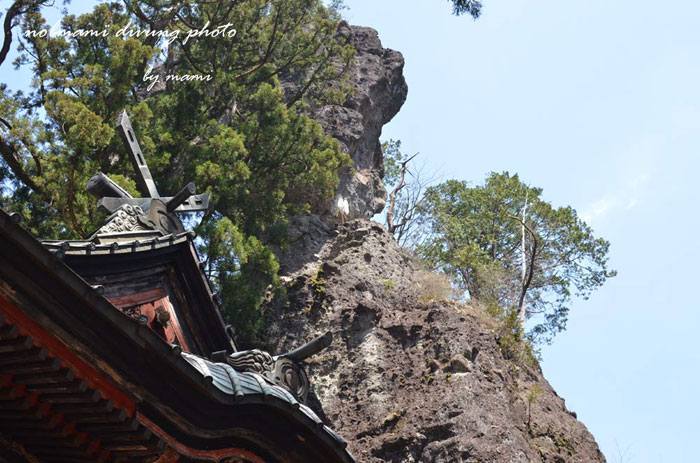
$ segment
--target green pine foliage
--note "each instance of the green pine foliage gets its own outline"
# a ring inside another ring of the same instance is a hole
[[[84,188],[88,179],[101,170],[137,197],[133,171],[114,127],[118,113],[126,108],[161,194],[172,195],[191,180],[200,192],[213,195],[209,211],[192,219],[201,238],[200,250],[223,299],[225,315],[238,329],[246,343],[260,327],[259,308],[265,288],[276,284],[277,262],[260,237],[281,236],[279,226],[289,215],[309,211],[332,198],[339,170],[351,161],[304,111],[318,104],[344,101],[343,75],[354,55],[354,49],[336,36],[337,14],[320,0],[172,1],[149,0],[100,3],[92,12],[78,17],[66,14],[61,24],[64,31],[83,29],[110,30],[108,37],[25,37],[24,32],[49,28],[40,8],[47,1],[22,1],[22,14],[15,17],[14,42],[21,54],[14,64],[33,73],[31,93],[10,92],[3,84],[0,100],[0,207],[22,213],[29,228],[39,237],[60,239],[85,237],[105,220]],[[212,76],[210,81],[165,82],[167,91],[148,90],[143,75],[151,67],[171,75],[199,74]],[[180,37],[169,45],[156,37],[116,37],[114,33],[130,22],[135,29],[181,31]],[[211,29],[230,23],[237,31],[235,38],[199,36],[185,42],[186,32],[207,25]],[[282,91],[280,78],[292,83]]]
[[[523,288],[522,267],[522,222],[533,234],[526,232],[525,260],[532,277],[525,293],[524,302],[526,318],[531,320],[532,329],[526,334],[516,333],[520,338],[548,342],[559,332],[565,329],[571,297],[586,298],[616,272],[607,268],[609,243],[603,239],[595,237],[593,231],[571,207],[555,207],[541,198],[542,190],[526,185],[517,176],[504,173],[490,173],[483,185],[472,186],[466,182],[451,180],[428,189],[419,209],[425,227],[424,238],[416,248],[418,255],[431,266],[449,275],[462,290],[486,306],[498,307],[505,321],[517,309]]]
[[[482,5],[481,1],[477,0],[451,0],[453,4],[453,13],[458,16],[463,14],[467,14],[471,16],[476,19],[481,15],[482,9]]]

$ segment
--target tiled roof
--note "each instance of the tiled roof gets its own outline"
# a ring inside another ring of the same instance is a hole
[[[261,400],[267,403],[289,409],[297,420],[314,427],[319,431],[327,435],[350,462],[356,461],[350,452],[346,449],[347,443],[342,437],[329,427],[307,406],[301,403],[288,391],[283,388],[269,383],[261,375],[251,372],[238,372],[229,365],[224,363],[215,363],[197,356],[183,352],[179,354],[193,367],[199,372],[204,382],[208,383],[210,388],[214,388],[230,397],[232,401],[242,403],[253,401],[257,403]]]
[[[107,242],[99,243],[89,240],[43,240],[42,243],[45,247],[54,252],[58,252],[62,251],[66,254],[71,255],[99,255],[120,254],[159,249],[182,243],[194,238],[193,232],[185,232],[181,234],[161,236],[145,239],[123,240],[123,238],[129,234],[123,233],[119,234],[122,240],[118,241],[109,242],[105,235],[101,236],[101,240]]]

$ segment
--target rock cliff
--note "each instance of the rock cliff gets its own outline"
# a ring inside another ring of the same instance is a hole
[[[445,299],[448,289],[440,279],[420,269],[380,225],[366,221],[354,221],[331,231],[312,217],[296,228],[301,251],[286,269],[287,298],[268,301],[265,310],[267,325],[265,335],[272,352],[284,352],[329,329],[335,335],[331,347],[313,359],[307,367],[315,393],[311,396],[312,407],[349,441],[349,449],[363,463],[386,462],[533,462],[562,463],[606,461],[591,435],[545,380],[538,366],[519,365],[505,358],[497,342],[497,325],[480,309]]]
[[[316,215],[290,218],[289,231],[290,247],[277,251],[287,296],[268,299],[264,307],[266,326],[263,337],[271,352],[285,352],[328,330],[335,334],[331,347],[312,359],[307,367],[314,390],[310,398],[312,408],[349,441],[349,447],[360,462],[513,463],[523,462],[576,463],[605,462],[593,437],[546,381],[538,365],[505,359],[498,341],[499,326],[481,309],[449,300],[450,289],[444,280],[421,269],[381,226],[366,220],[384,207],[387,193],[382,183],[383,163],[379,142],[382,126],[396,114],[406,98],[407,88],[402,74],[403,59],[400,53],[383,48],[375,30],[341,23],[338,31],[358,49],[348,83],[357,90],[343,105],[322,106],[312,113],[328,133],[338,139],[354,161],[354,170],[343,173],[334,203]],[[337,219],[360,219],[338,224]]]
[[[327,133],[339,141],[343,150],[350,155],[354,162],[354,166],[341,174],[339,187],[333,202],[326,211],[317,211],[331,221],[341,215],[344,219],[369,218],[384,208],[387,194],[382,182],[383,172],[383,160],[379,139],[383,125],[390,121],[403,105],[407,94],[407,86],[403,76],[404,59],[400,52],[383,48],[376,30],[369,28],[349,25],[342,21],[338,27],[338,35],[345,38],[357,51],[354,62],[347,72],[349,80],[346,84],[355,90],[342,105],[327,105],[314,109],[312,115],[319,122]]]

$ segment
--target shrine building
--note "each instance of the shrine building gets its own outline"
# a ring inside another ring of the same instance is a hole
[[[102,173],[93,176],[87,187],[109,215],[105,224],[84,240],[41,241],[24,229],[19,214],[0,211],[0,463],[76,463],[109,462],[161,463],[354,463],[343,438],[326,425],[305,403],[310,386],[302,362],[331,343],[330,332],[290,352],[275,356],[260,350],[239,351],[221,314],[218,297],[204,272],[194,244],[194,234],[185,230],[177,214],[207,209],[208,195],[195,195],[192,183],[173,197],[160,197],[125,113],[121,114],[118,128],[137,173],[137,183],[144,197],[136,199]]]

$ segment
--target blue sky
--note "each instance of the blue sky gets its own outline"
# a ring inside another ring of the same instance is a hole
[[[700,170],[700,31],[700,2],[544,0],[529,1],[486,0],[482,18],[453,17],[447,0],[347,0],[349,22],[376,28],[385,46],[402,51],[406,60],[405,75],[410,90],[404,108],[384,130],[384,138],[401,139],[406,153],[419,151],[428,168],[445,177],[480,182],[490,170],[517,172],[526,183],[544,188],[544,198],[556,205],[573,205],[598,234],[611,241],[611,265],[620,273],[587,301],[577,301],[572,308],[568,330],[543,351],[545,375],[596,438],[610,462],[618,462],[617,447],[628,451],[628,463],[680,463],[694,461],[700,386],[699,305],[695,292],[700,249],[694,240],[700,227],[696,173]],[[26,78],[4,66],[1,80],[17,86],[26,84]],[[93,2],[72,2],[70,12],[84,12]]]
[[[401,139],[405,152],[419,151],[429,167],[446,177],[480,182],[490,170],[517,172],[526,183],[544,188],[544,198],[556,205],[572,205],[611,245],[611,264],[620,273],[587,301],[577,301],[572,307],[568,330],[543,351],[545,375],[596,438],[609,461],[619,461],[617,448],[627,452],[628,463],[676,463],[696,461],[700,350],[697,345],[700,305],[694,294],[700,251],[694,239],[699,228],[697,174],[700,170],[700,2],[685,1],[484,0],[483,16],[477,21],[451,15],[447,0],[347,0],[349,22],[376,28],[384,45],[404,53],[408,98],[400,113],[384,129],[383,138]]]

